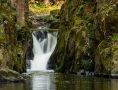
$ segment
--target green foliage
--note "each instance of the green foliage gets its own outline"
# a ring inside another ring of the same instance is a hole
[[[80,62],[81,66],[81,69],[83,69],[87,71],[92,71],[94,67],[93,62],[93,60],[89,59],[85,59],[87,60],[81,60],[81,64]]]
[[[7,0],[1,0],[1,3],[7,3],[9,1]]]
[[[86,17],[87,23],[93,23],[94,19],[95,18],[91,15],[90,17],[90,15]]]
[[[17,30],[21,30],[22,27],[21,27],[20,23],[17,22],[15,25]]]
[[[4,29],[2,24],[1,26],[0,24],[0,40],[3,39],[4,39],[5,35],[4,30],[2,29]]]
[[[85,2],[92,2],[92,0],[82,0]]]
[[[30,7],[30,11],[34,13],[35,14],[50,14],[50,10],[51,11],[59,9],[58,10],[62,7],[60,6],[55,6],[57,5],[51,6],[46,6],[43,4],[38,5],[34,4],[31,4]]]
[[[3,20],[3,18],[0,14],[0,40],[4,39],[5,36],[4,33]]]
[[[114,35],[113,36],[111,39],[113,41],[118,41],[118,34]]]
[[[0,61],[0,67],[2,63],[2,62],[1,58]]]
[[[94,39],[95,35],[94,34],[93,24],[89,23],[88,22],[87,27],[89,39]]]
[[[51,18],[48,16],[43,16],[38,18],[39,21],[50,22]]]
[[[1,14],[0,16],[0,24],[4,23],[3,22],[3,18]]]
[[[97,12],[96,11],[96,5],[94,5],[92,9],[93,13]]]
[[[113,52],[117,51],[118,50],[118,46],[111,46]]]
[[[82,16],[82,15],[84,12],[84,5],[80,5],[79,9],[77,13],[77,16]]]
[[[89,48],[93,48],[94,44],[94,40],[95,36],[94,33],[95,35],[94,31],[95,32],[93,27],[93,23],[94,19],[93,16],[87,16],[86,18],[87,22],[86,27],[87,27],[87,31],[89,39]]]

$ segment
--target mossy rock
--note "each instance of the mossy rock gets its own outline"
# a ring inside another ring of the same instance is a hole
[[[22,77],[18,72],[17,72],[10,69],[5,68],[1,68],[0,71],[0,82],[17,82],[24,81],[23,75]]]
[[[98,75],[98,73],[101,74],[101,73],[104,74],[110,74],[111,68],[111,50],[109,42],[107,40],[103,40],[98,46],[97,51],[96,49],[95,63],[95,71]]]
[[[115,41],[115,42],[111,40],[110,41],[108,40],[103,40],[98,46],[96,53],[95,60],[95,70],[96,74],[110,75],[114,74],[118,74],[118,68],[117,70],[118,66],[118,42]]]
[[[62,6],[60,13],[60,28],[58,42],[56,49],[50,60],[51,64],[55,66],[53,67],[57,69],[59,68],[60,69],[56,71],[67,73],[70,73],[74,71],[77,72],[80,68],[84,69],[90,65],[89,61],[92,61],[93,68],[94,68],[96,73],[110,75],[111,71],[115,71],[118,66],[114,63],[112,66],[113,62],[118,62],[116,61],[117,57],[117,48],[118,44],[116,44],[117,40],[117,35],[114,35],[118,33],[118,2],[117,0],[113,0],[109,2],[109,0],[102,1],[88,0],[67,0]]]
[[[52,21],[50,25],[50,28],[54,29],[58,29],[60,26],[60,22],[58,21]]]
[[[58,9],[50,11],[50,15],[55,18],[59,18],[58,17],[60,13],[60,11],[61,10]]]
[[[118,75],[118,41],[115,41],[114,43],[114,40],[112,46],[111,47],[112,51],[111,49],[112,53],[112,61],[111,70],[111,74],[115,74]]]

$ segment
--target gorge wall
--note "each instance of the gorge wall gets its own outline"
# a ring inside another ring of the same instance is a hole
[[[60,13],[60,27],[59,36],[56,49],[49,61],[49,68],[51,68],[55,69],[55,71],[66,73],[75,73],[80,71],[81,70],[90,71],[94,71],[96,75],[97,74],[108,75],[118,74],[118,1],[116,0],[66,0],[66,1],[62,7]]]
[[[28,7],[26,3],[28,1],[24,0],[20,1],[25,4],[22,5],[17,0],[0,0],[0,70],[3,69],[9,69],[14,70],[21,73],[21,72],[25,71],[25,65],[26,67],[25,62],[24,55],[25,49],[28,43],[27,40],[28,36],[26,17],[24,17],[28,14],[27,13],[26,11]],[[2,73],[0,71],[0,77]],[[20,6],[21,8],[18,7]]]

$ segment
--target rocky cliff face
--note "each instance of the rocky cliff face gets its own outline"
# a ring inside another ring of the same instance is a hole
[[[4,68],[4,69],[7,68],[7,70],[12,69],[10,70],[14,70],[21,73],[22,72],[25,70],[25,65],[24,54],[27,42],[27,39],[26,28],[24,25],[22,28],[22,23],[21,25],[18,21],[16,11],[18,10],[14,9],[17,7],[15,7],[17,3],[14,2],[17,0],[1,0],[0,3],[0,70]],[[0,75],[1,77],[1,72]]]
[[[103,74],[108,75],[113,74],[117,74],[118,68],[118,41],[118,4],[117,0],[66,0],[66,1],[62,7],[60,16],[61,22],[58,41],[58,43],[56,49],[49,62],[49,68],[53,68],[57,71],[67,73],[75,73],[80,71],[81,70],[89,71],[93,71],[97,74]]]

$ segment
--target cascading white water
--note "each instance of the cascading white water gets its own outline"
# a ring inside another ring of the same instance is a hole
[[[48,61],[55,48],[57,41],[57,37],[56,36],[57,32],[53,32],[53,34],[52,34],[48,32],[46,34],[42,31],[41,33],[41,31],[39,32],[43,35],[39,35],[39,38],[37,38],[36,34],[38,33],[36,31],[32,33],[33,41],[33,49],[34,57],[32,61],[31,59],[31,71],[47,71],[47,69],[46,69]]]

